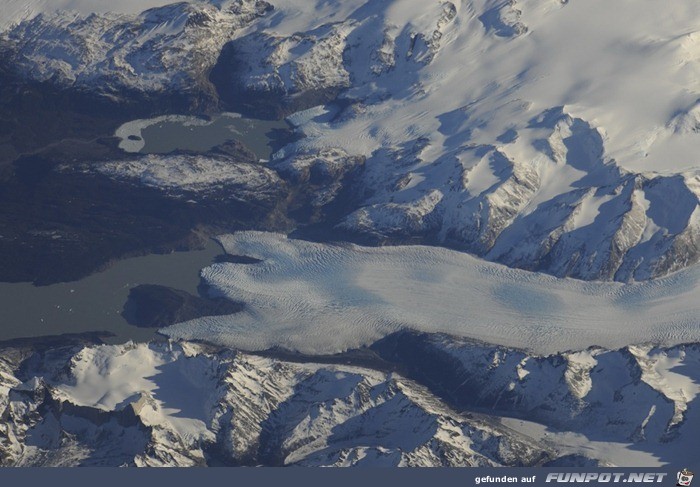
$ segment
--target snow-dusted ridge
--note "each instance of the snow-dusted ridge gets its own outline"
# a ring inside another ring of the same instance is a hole
[[[698,423],[696,373],[700,352],[697,346],[646,349],[594,350],[542,357],[494,346],[480,345],[445,336],[399,334],[373,346],[379,362],[399,364],[408,375],[349,365],[295,361],[222,350],[187,342],[142,344],[63,346],[48,351],[3,347],[0,359],[0,466],[185,466],[218,464],[243,465],[361,466],[513,466],[528,465],[579,466],[610,465],[647,467],[693,460]]]
[[[235,162],[225,157],[194,155],[163,156],[157,155],[144,155],[131,160],[108,161],[95,167],[88,167],[86,170],[100,173],[115,179],[159,189],[176,196],[196,193],[201,195],[209,192],[227,190],[225,196],[232,199],[249,200],[263,200],[282,190],[283,184],[277,174],[261,165],[242,162]]]
[[[85,4],[80,11],[46,8],[46,12],[35,16],[0,34],[0,48],[3,52],[5,64],[18,75],[34,81],[51,83],[62,89],[76,89],[106,97],[119,103],[136,94],[140,95],[172,96],[191,93],[195,98],[214,98],[207,78],[209,69],[214,65],[222,47],[238,31],[266,12],[270,5],[252,0],[225,2],[178,2],[142,11],[131,8],[120,9],[123,13],[91,13]]]
[[[3,411],[3,426],[0,430],[0,466],[204,466],[213,462],[233,465],[370,466],[469,466],[538,465],[556,457],[555,451],[486,419],[462,416],[439,402],[426,388],[400,376],[358,367],[292,363],[226,351],[210,353],[194,343],[83,347],[29,355],[27,379],[21,382],[13,375],[22,361],[7,364],[0,359],[0,384],[0,405]]]
[[[4,0],[0,8],[0,31],[7,29],[23,21],[29,20],[41,14],[51,14],[63,10],[67,10],[82,14],[114,12],[119,13],[139,13],[148,8],[157,7],[173,3],[172,0],[111,0],[107,2],[100,2],[92,0]]]
[[[329,245],[291,239],[279,234],[256,232],[241,232],[219,238],[227,252],[263,260],[255,265],[215,264],[203,270],[202,275],[212,294],[246,303],[246,310],[236,315],[204,318],[168,327],[161,331],[173,338],[204,340],[247,350],[263,350],[275,346],[315,354],[333,353],[366,345],[401,329],[446,333],[544,354],[597,346],[612,348],[647,342],[669,345],[700,340],[700,268],[683,271],[666,278],[634,284],[587,282],[532,273],[482,261],[463,253],[434,247],[406,246],[376,248]]]
[[[337,222],[339,229],[378,242],[416,240],[454,247],[515,267],[590,280],[640,281],[666,275],[700,261],[699,158],[698,24],[700,8],[695,0],[677,0],[672,7],[653,0],[528,1],[464,0],[451,2],[415,0],[373,1],[233,0],[222,2],[192,2],[157,8],[139,15],[41,15],[8,31],[0,43],[12,70],[25,77],[120,100],[122,93],[187,93],[196,100],[221,98],[248,104],[250,110],[278,104],[276,114],[309,107],[289,118],[306,137],[278,152],[272,165],[289,166],[297,158],[315,158],[336,150],[367,161],[350,191],[358,197]],[[208,78],[213,68],[219,74],[216,94]]]
[[[694,31],[700,8],[690,0],[667,6],[645,0],[616,3],[542,0],[524,3],[474,0],[450,3],[433,2],[366,3],[342,21],[281,41],[271,33],[251,35],[232,42],[242,52],[264,52],[266,58],[253,61],[240,77],[251,92],[283,90],[296,95],[320,89],[306,80],[324,80],[325,89],[342,89],[343,110],[333,105],[290,117],[308,137],[278,155],[281,159],[333,147],[368,158],[355,192],[370,195],[340,223],[339,228],[380,242],[414,239],[456,247],[511,266],[590,280],[644,281],[696,263],[700,257],[700,224],[696,116],[697,92]],[[336,48],[336,67],[320,62],[339,36],[346,41]],[[329,77],[331,71],[348,73],[343,79]]]

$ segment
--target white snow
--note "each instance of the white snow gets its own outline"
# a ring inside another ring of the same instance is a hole
[[[674,2],[673,7],[651,0],[527,1],[466,0],[454,3],[454,13],[447,2],[416,0],[377,2],[347,1],[331,16],[328,1],[317,5],[319,17],[315,18],[307,1],[272,2],[282,8],[248,28],[258,34],[233,41],[249,58],[241,82],[252,90],[280,89],[303,94],[321,87],[342,90],[341,99],[349,104],[312,108],[288,118],[307,137],[275,154],[278,159],[335,148],[367,158],[359,183],[369,196],[341,224],[343,230],[379,238],[435,237],[439,241],[515,267],[544,270],[558,276],[627,281],[654,278],[697,262],[696,227],[689,216],[698,205],[698,191],[690,183],[700,173],[700,132],[697,30],[700,19],[700,5],[690,0]],[[654,197],[643,211],[632,201],[634,188],[646,191],[655,184],[680,197],[677,212],[664,211],[664,198]]]
[[[468,142],[475,144],[497,144],[498,137],[508,130],[526,130],[531,119],[544,110],[562,106],[565,113],[587,121],[603,135],[607,157],[631,171],[669,173],[698,169],[697,147],[700,131],[695,129],[700,95],[698,85],[700,50],[700,5],[694,0],[675,0],[672,6],[655,0],[574,0],[566,2],[547,0],[500,2],[493,0],[466,0],[455,2],[456,18],[447,21],[443,1],[408,0],[380,2],[358,0],[310,2],[306,0],[270,0],[276,9],[245,31],[259,31],[291,40],[275,51],[274,62],[283,67],[274,74],[289,86],[289,62],[297,62],[297,67],[318,75],[315,83],[347,76],[327,60],[347,56],[343,64],[356,82],[348,95],[361,99],[393,94],[388,100],[370,105],[365,113],[305,141],[304,145],[333,146],[368,155],[382,146],[392,146],[423,136],[431,138],[433,159]],[[82,13],[113,11],[133,13],[174,2],[165,0],[95,2],[90,0],[5,0],[0,8],[2,28],[42,11],[73,10]],[[323,25],[329,34],[318,33],[317,45],[300,45],[293,35],[313,32]],[[433,54],[421,51],[420,45],[407,46],[405,36],[421,34]]]
[[[24,20],[28,20],[41,13],[53,13],[60,10],[70,10],[83,14],[113,12],[118,13],[139,13],[150,8],[176,3],[172,0],[67,0],[3,0],[0,4],[0,32]]]
[[[500,182],[500,181],[490,164],[490,158],[484,155],[468,174],[468,180],[464,187],[473,195],[479,195]],[[460,163],[464,164],[463,157],[459,157]],[[422,180],[427,179],[423,175]]]
[[[691,352],[689,357],[685,349],[662,350],[648,346],[642,347],[630,347],[630,351],[635,355],[642,369],[642,380],[674,402],[675,406],[675,413],[673,424],[680,424],[684,419],[684,415],[688,409],[688,405],[694,401],[700,392],[700,385],[692,372],[693,362],[697,362],[697,357]]]
[[[584,198],[583,198],[579,207],[573,218],[573,223],[575,228],[581,228],[592,224],[600,213],[600,209],[601,205],[613,200],[613,195],[608,195],[598,196],[591,194]]]
[[[511,429],[543,443],[543,444],[554,447],[562,455],[576,454],[599,460],[605,464],[611,464],[615,466],[634,466],[655,467],[663,466],[665,462],[660,461],[654,453],[639,449],[639,445],[632,443],[624,443],[609,441],[590,440],[583,434],[572,432],[561,432],[537,423],[519,419],[507,418],[502,418],[500,423]]]
[[[356,79],[370,81],[362,87],[359,82],[352,95],[379,93],[390,88],[394,94],[391,100],[373,106],[362,116],[322,134],[323,143],[370,153],[383,145],[399,145],[411,134],[429,136],[434,140],[434,156],[465,142],[491,144],[509,128],[523,129],[537,113],[555,107],[564,107],[564,112],[589,122],[604,135],[607,155],[632,171],[676,172],[699,167],[696,149],[700,135],[687,129],[682,137],[676,136],[673,122],[683,113],[692,112],[700,95],[696,82],[698,74],[700,5],[692,0],[678,0],[672,6],[653,0],[623,0],[612,3],[602,0],[560,2],[552,0],[497,2],[490,0],[455,1],[457,16],[451,24],[440,26],[442,34],[438,54],[427,67],[414,67],[407,62],[381,80],[371,76],[360,56],[388,49],[369,36],[348,54]],[[324,2],[314,11],[305,1],[281,0],[272,2],[277,7],[272,19],[262,20],[262,26],[272,33],[283,36],[302,30],[311,31],[320,24],[343,20],[360,31],[361,24],[373,23],[373,31],[386,32],[398,45],[400,29],[431,35],[442,12],[442,4],[415,0],[387,2]],[[500,22],[517,19],[524,32],[498,36],[496,17]],[[464,109],[464,117],[456,123],[443,116]]]
[[[86,170],[95,171],[110,177],[164,190],[176,190],[176,193],[184,191],[190,192],[207,191],[218,189],[225,185],[237,185],[240,192],[258,192],[256,196],[261,197],[263,193],[280,184],[276,173],[260,165],[236,162],[220,157],[197,155],[154,155],[148,154],[133,160],[122,160],[110,161]],[[235,192],[231,192],[230,198],[242,197]]]
[[[656,278],[698,262],[698,202],[700,126],[699,47],[700,4],[694,0],[675,0],[672,6],[653,0],[528,0],[463,0],[452,3],[439,0],[270,0],[275,10],[264,13],[252,0],[240,3],[222,0],[192,8],[168,8],[154,15],[75,21],[70,14],[18,27],[6,36],[18,72],[29,78],[99,92],[120,87],[151,93],[198,90],[204,74],[215,64],[224,45],[231,41],[239,59],[231,74],[247,94],[287,93],[289,101],[297,99],[308,109],[288,118],[303,137],[274,154],[273,163],[334,149],[366,160],[362,173],[354,180],[359,197],[341,223],[343,230],[381,239],[428,237],[434,242],[458,247],[514,267],[543,270],[559,276],[626,281]],[[338,92],[340,102],[309,108],[302,102]],[[211,19],[203,26],[182,29],[197,11]],[[643,191],[649,204],[640,208],[636,192]],[[126,140],[123,147],[136,151],[142,143]],[[137,123],[127,127],[135,136]]]
[[[637,343],[673,344],[700,340],[700,268],[682,271],[662,279],[637,284],[593,283],[552,277],[484,262],[462,253],[439,248],[416,246],[377,248],[327,245],[289,239],[277,233],[243,232],[220,238],[228,253],[255,257],[264,261],[255,265],[216,264],[203,270],[201,275],[214,292],[247,303],[246,311],[232,316],[203,318],[169,327],[163,331],[172,338],[201,339],[249,350],[258,350],[278,346],[310,353],[331,353],[369,344],[400,329],[441,332],[544,354],[570,350],[581,350],[595,345],[611,349]]]
[[[198,357],[189,357],[181,347],[164,353],[155,351],[145,344],[133,345],[128,344],[85,348],[72,359],[72,382],[55,384],[56,391],[75,404],[110,411],[121,409],[142,399],[142,419],[148,423],[157,426],[167,422],[183,437],[194,438],[211,435],[206,428],[209,412],[205,401],[200,398],[209,393],[216,385],[213,372],[208,370],[213,365]]]

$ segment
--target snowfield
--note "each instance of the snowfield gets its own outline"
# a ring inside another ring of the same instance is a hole
[[[279,2],[272,14],[257,20],[258,30],[232,40],[241,72],[232,85],[253,96],[271,96],[280,91],[293,98],[321,92],[338,93],[342,103],[331,102],[290,115],[289,119],[306,137],[275,155],[281,161],[337,150],[367,159],[355,185],[361,201],[339,222],[339,229],[378,241],[416,239],[446,244],[513,267],[588,280],[634,281],[656,278],[697,263],[700,258],[700,179],[697,152],[700,134],[696,29],[700,7],[692,1],[675,2],[673,8],[647,0],[610,2],[545,0],[501,2],[490,0],[467,0],[452,3],[411,0],[399,2],[343,2],[332,17],[324,3],[318,18],[302,5],[294,12],[289,1]]]
[[[499,425],[494,419],[459,415],[444,405],[423,386],[392,373],[384,373],[358,367],[291,363],[226,351],[207,353],[194,343],[129,344],[53,350],[50,358],[38,353],[28,361],[0,360],[0,404],[8,406],[0,433],[0,466],[204,466],[208,465],[281,466],[470,466],[537,465],[557,457],[557,452]],[[14,375],[22,362],[37,364],[28,380],[20,383]],[[2,349],[12,359],[20,355],[16,350]]]
[[[543,354],[601,346],[609,349],[646,342],[668,345],[700,340],[700,269],[683,271],[666,278],[635,284],[591,282],[555,278],[484,262],[462,253],[433,247],[409,246],[382,248],[328,245],[289,239],[278,233],[242,232],[220,238],[227,253],[262,259],[258,264],[216,264],[202,270],[202,277],[212,293],[247,303],[247,311],[229,316],[204,318],[168,327],[162,332],[173,338],[204,340],[246,350],[261,350],[277,346],[313,354],[333,353],[366,345],[401,329],[446,333]]]
[[[432,139],[426,159],[435,159],[465,143],[506,145],[497,141],[506,131],[525,129],[535,114],[560,106],[567,115],[589,122],[604,138],[607,159],[633,172],[675,173],[700,168],[696,150],[700,138],[698,126],[700,34],[697,29],[700,7],[694,0],[675,1],[672,8],[653,0],[622,0],[613,4],[604,0],[579,1],[541,0],[527,1],[466,0],[450,3],[407,0],[388,2],[356,1],[356,8],[334,32],[347,41],[338,47],[350,57],[344,66],[356,80],[348,98],[378,97],[391,91],[391,101],[375,105],[359,118],[318,136],[324,142],[370,153],[385,146],[401,144],[423,135]],[[505,149],[516,160],[529,158],[533,138],[529,137]],[[414,44],[406,59],[400,59],[394,50],[403,47],[402,29],[412,31]],[[308,16],[309,10],[297,2],[298,15],[307,14],[305,31],[315,28],[318,22]],[[290,64],[313,61],[313,51],[297,59],[286,57],[281,61]],[[360,30],[371,26],[384,34],[360,37]],[[272,25],[269,32],[290,34],[289,29]],[[322,70],[324,66],[314,65],[308,69]]]
[[[411,1],[381,3],[369,1],[327,32],[307,31],[316,43],[298,55],[294,42],[281,43],[274,35],[243,38],[233,42],[243,52],[265,52],[262,62],[251,61],[245,81],[253,92],[267,85],[300,94],[317,88],[318,79],[328,88],[344,89],[340,98],[350,106],[342,108],[332,104],[289,117],[308,137],[277,155],[281,158],[334,147],[368,158],[357,192],[371,195],[339,224],[343,230],[378,239],[424,238],[453,246],[510,266],[589,280],[644,281],[699,262],[700,254],[699,163],[697,147],[700,143],[697,29],[700,7],[693,1],[674,2],[673,8],[649,0],[601,1],[511,1],[472,0],[450,3]],[[328,49],[335,49],[339,66],[326,62]],[[347,72],[346,78],[331,77],[331,72]]]

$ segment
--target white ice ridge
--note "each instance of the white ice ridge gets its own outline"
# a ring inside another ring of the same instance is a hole
[[[352,245],[329,245],[291,239],[279,234],[259,232],[242,232],[220,237],[226,252],[262,259],[258,264],[219,263],[203,269],[202,276],[213,292],[246,303],[246,311],[231,316],[201,318],[167,328],[162,332],[175,338],[204,340],[247,350],[259,350],[277,346],[306,353],[333,353],[368,344],[401,329],[446,333],[544,354],[570,350],[579,350],[596,345],[607,348],[650,342],[667,345],[700,340],[700,268],[689,269],[655,281],[629,284],[595,282],[561,279],[484,262],[462,253],[434,247],[416,246],[369,248]]]

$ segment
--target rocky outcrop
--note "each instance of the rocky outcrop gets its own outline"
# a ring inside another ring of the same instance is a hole
[[[122,314],[130,324],[141,327],[160,328],[206,316],[229,315],[239,312],[244,308],[243,304],[230,301],[223,298],[206,298],[195,296],[183,291],[162,286],[154,285],[140,285],[131,289]]]

